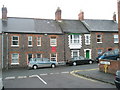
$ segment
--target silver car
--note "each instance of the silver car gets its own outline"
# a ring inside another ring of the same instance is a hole
[[[52,61],[47,58],[31,58],[29,62],[28,63],[28,69],[32,68],[35,69],[39,68],[40,67],[50,67],[55,68],[57,64],[56,61]]]

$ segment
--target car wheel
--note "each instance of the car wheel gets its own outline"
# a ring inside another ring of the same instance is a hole
[[[120,58],[115,59],[118,60],[120,60]]]
[[[78,64],[75,62],[73,62],[73,66],[76,66]]]
[[[89,64],[92,64],[94,62],[90,61],[89,60]]]
[[[33,69],[37,69],[38,67],[39,66],[35,65],[34,64]]]
[[[54,64],[52,64],[51,67],[54,68],[57,66]]]

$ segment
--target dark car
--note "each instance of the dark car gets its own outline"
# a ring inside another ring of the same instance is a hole
[[[116,73],[114,81],[117,88],[120,89],[120,71],[119,69]]]
[[[81,56],[77,57],[71,58],[71,60],[69,60],[65,63],[68,65],[73,65],[74,66],[82,64],[92,64],[94,61],[91,59],[84,58],[83,56]]]
[[[119,58],[119,49],[115,49],[115,50],[108,51],[104,53],[96,59],[98,59],[98,62],[101,58],[102,59],[114,60],[118,60]]]

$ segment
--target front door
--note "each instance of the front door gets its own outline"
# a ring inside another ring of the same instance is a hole
[[[88,58],[89,60],[90,56],[90,51],[88,50],[86,50],[86,58]]]

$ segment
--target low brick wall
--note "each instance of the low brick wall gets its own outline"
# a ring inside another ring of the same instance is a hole
[[[100,63],[102,61],[106,62],[110,62],[110,65],[105,66],[105,64],[100,64],[99,62],[99,71],[104,71],[102,72],[108,73],[115,74],[117,70],[120,70],[120,59],[119,61],[115,60],[100,60]],[[106,72],[105,70],[106,67]]]

